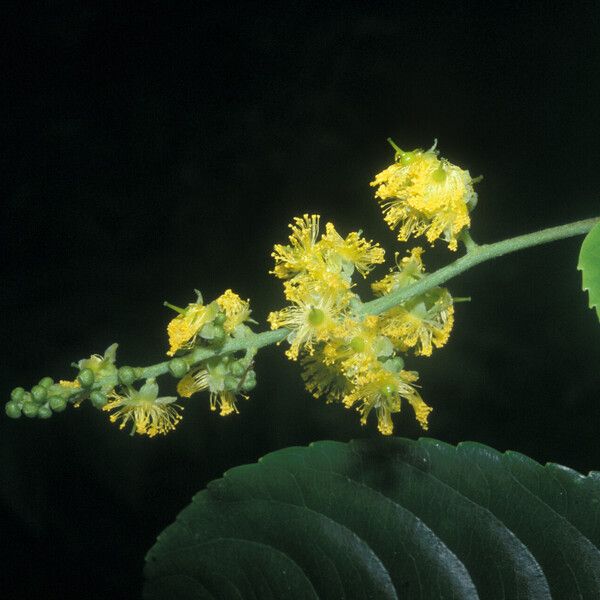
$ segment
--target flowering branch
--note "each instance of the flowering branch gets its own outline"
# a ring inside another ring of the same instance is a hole
[[[426,276],[418,282],[394,292],[363,304],[360,310],[365,315],[377,315],[403,303],[449,280],[483,262],[520,250],[587,233],[600,221],[600,217],[596,217],[542,230],[508,239],[491,244],[479,245],[465,255],[448,265]],[[182,357],[190,367],[197,365],[213,357],[251,349],[257,350],[264,347],[282,342],[290,332],[286,327],[277,330],[251,334],[241,339],[227,341],[222,347],[217,349],[199,348]],[[149,366],[137,369],[137,380],[160,376],[169,372],[169,361],[164,361]],[[116,376],[102,382],[113,386],[118,383]]]
[[[164,303],[178,314],[167,324],[170,360],[144,367],[116,366],[116,343],[103,354],[80,360],[75,366],[80,370],[75,380],[55,382],[47,376],[29,391],[15,387],[6,406],[7,415],[45,418],[88,399],[95,408],[110,412],[110,421],[131,426],[131,432],[151,436],[171,432],[181,419],[178,397],[160,397],[156,377],[169,373],[178,380],[177,395],[185,399],[200,391],[209,391],[210,410],[219,410],[223,416],[238,412],[237,400],[255,387],[254,357],[260,348],[287,340],[290,345],[285,354],[292,360],[300,360],[306,387],[313,395],[358,410],[363,425],[371,411],[376,412],[379,432],[387,435],[393,432],[392,414],[400,411],[404,400],[410,404],[420,425],[427,430],[430,409],[417,390],[418,373],[404,369],[404,358],[410,353],[426,357],[446,343],[454,324],[454,304],[465,299],[455,298],[441,284],[480,263],[522,249],[585,233],[600,221],[599,217],[542,230],[491,244],[479,245],[470,237],[471,213],[478,200],[470,173],[440,157],[435,149],[404,151],[394,144],[395,161],[372,181],[387,224],[398,231],[399,242],[421,234],[431,243],[443,239],[452,252],[462,243],[467,254],[429,275],[422,261],[423,248],[413,247],[403,259],[396,252],[396,265],[386,276],[370,285],[376,298],[364,303],[354,290],[353,276],[367,277],[376,265],[384,262],[384,249],[353,231],[343,238],[329,222],[321,235],[318,214],[294,218],[288,245],[276,244],[272,255],[276,262],[272,274],[282,280],[288,305],[268,315],[271,331],[256,333],[251,329],[250,304],[228,289],[214,301],[204,304],[201,294],[184,308]],[[139,390],[132,386],[137,380],[146,380]]]
[[[362,313],[375,315],[400,305],[415,296],[430,290],[483,262],[520,250],[587,233],[600,221],[600,217],[595,217],[511,238],[491,244],[479,245],[465,255],[448,265],[428,275],[416,283],[363,304],[361,308]],[[199,348],[182,357],[190,366],[195,366],[212,357],[253,349],[257,350],[264,347],[282,342],[290,332],[286,327],[275,330],[252,334],[245,338],[228,341],[219,349]],[[145,379],[169,373],[169,360],[138,369],[140,370],[136,379]],[[113,386],[118,383],[117,378],[113,378],[104,382]]]

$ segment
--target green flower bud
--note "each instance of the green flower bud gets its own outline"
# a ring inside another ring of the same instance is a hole
[[[209,359],[206,363],[207,369],[212,377],[221,378],[228,374],[228,368],[223,359],[226,357],[218,356]]]
[[[45,401],[47,394],[46,388],[39,385],[37,385],[32,388],[31,393],[33,398],[35,402],[41,403]]]
[[[25,402],[23,405],[22,409],[22,413],[26,416],[30,418],[36,417],[38,413],[39,408],[38,405],[33,402]]]
[[[94,372],[88,368],[83,368],[80,372],[77,379],[83,388],[87,388],[92,386],[94,382],[95,378]]]
[[[52,378],[50,377],[44,377],[39,381],[38,385],[39,385],[45,388],[49,388],[54,382]]]
[[[237,389],[239,385],[239,379],[236,378],[230,375],[226,375],[224,379],[224,383],[225,387],[226,390],[233,391]]]
[[[5,409],[6,415],[11,418],[16,419],[21,417],[21,410],[17,402],[13,401],[6,402]]]
[[[189,370],[189,366],[187,362],[180,358],[173,358],[169,363],[169,370],[172,375],[176,378],[181,378],[186,375]]]
[[[90,400],[92,404],[95,408],[100,409],[107,403],[107,399],[106,395],[101,392],[96,390],[90,394]]]
[[[125,385],[129,385],[133,384],[136,378],[134,369],[128,366],[124,366],[118,369],[118,378],[120,382]]]
[[[56,412],[61,412],[65,410],[67,404],[66,400],[62,397],[58,396],[53,396],[49,399],[48,403],[51,409]]]
[[[224,313],[220,312],[215,316],[214,323],[219,326],[223,325],[226,320],[226,316]]]
[[[404,368],[404,360],[400,357],[396,356],[396,357],[391,358],[384,362],[384,368],[391,372],[395,372],[396,373],[400,371]]]
[[[21,400],[23,403],[28,402],[33,402],[33,397],[31,393],[29,392],[24,392],[21,397]]]
[[[13,401],[18,402],[22,401],[25,390],[21,387],[17,387],[12,390],[11,394],[11,398]]]
[[[211,340],[214,338],[214,334],[216,327],[213,322],[208,322],[201,329],[199,334],[202,339]]]
[[[242,376],[245,372],[246,370],[246,366],[240,361],[234,361],[230,366],[229,368],[232,375],[238,378]]]
[[[38,418],[45,419],[49,419],[52,415],[52,411],[49,406],[45,405],[43,405],[39,407],[38,412],[37,414]]]
[[[256,387],[256,375],[255,371],[251,370],[247,374],[243,381],[241,387],[241,391],[248,392],[252,390]]]
[[[226,338],[226,334],[224,330],[221,326],[215,326],[213,330],[213,334],[212,341],[217,344],[221,344],[225,339]]]

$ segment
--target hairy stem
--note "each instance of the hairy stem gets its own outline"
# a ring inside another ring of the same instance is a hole
[[[425,277],[416,283],[405,288],[363,304],[363,314],[379,314],[411,298],[443,283],[478,264],[497,257],[523,249],[586,233],[591,230],[596,223],[600,222],[598,217],[542,230],[536,232],[512,238],[491,244],[479,245],[470,248],[467,254],[448,265]]]
[[[492,244],[476,245],[468,237],[467,254],[452,263],[425,277],[418,282],[405,288],[363,304],[362,314],[378,314],[406,301],[411,298],[443,283],[478,264],[497,257],[523,249],[586,233],[592,229],[595,224],[600,222],[600,216],[512,238]],[[221,348],[199,348],[182,357],[190,366],[194,366],[214,356],[263,347],[283,341],[289,333],[288,329],[283,328],[272,331],[267,331],[236,340],[229,340]],[[140,369],[140,379],[154,377],[167,373],[169,360]]]

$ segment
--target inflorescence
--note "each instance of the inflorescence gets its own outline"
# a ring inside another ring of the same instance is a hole
[[[410,404],[421,427],[427,429],[430,409],[417,390],[418,373],[405,369],[405,360],[410,354],[428,356],[447,342],[454,323],[454,300],[447,289],[435,286],[378,314],[368,314],[353,281],[357,274],[366,278],[377,265],[384,263],[384,249],[355,231],[343,238],[330,222],[321,234],[319,214],[294,218],[288,245],[275,244],[273,255],[275,264],[271,273],[282,280],[287,306],[267,316],[272,330],[281,330],[289,343],[287,358],[301,362],[306,389],[313,395],[358,411],[363,425],[371,412],[376,413],[379,431],[387,436],[393,432],[392,414],[400,411],[404,400]],[[168,323],[168,370],[177,380],[177,393],[183,400],[206,390],[210,408],[224,416],[238,412],[238,401],[256,386],[254,334],[249,303],[229,289],[211,303],[204,304],[201,294],[184,308],[164,303],[178,314]],[[112,345],[102,354],[78,361],[76,379],[55,381],[46,376],[29,391],[15,387],[6,406],[7,416],[48,418],[55,412],[62,412],[69,404],[78,407],[87,399],[96,408],[108,413],[110,421],[135,433],[151,437],[172,431],[181,419],[182,405],[176,396],[161,397],[152,368],[116,367],[117,344]],[[405,152],[391,142],[396,152],[394,163],[376,176],[372,183],[388,224],[403,242],[413,236],[424,235],[430,243],[442,238],[453,251],[470,225],[470,214],[478,199],[469,173],[439,157],[435,148]],[[377,298],[395,293],[425,278],[422,247],[414,247],[403,256],[396,252],[395,266],[384,276],[370,285]],[[139,389],[133,386],[138,379],[146,379]]]

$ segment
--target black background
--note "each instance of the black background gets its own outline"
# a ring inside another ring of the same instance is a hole
[[[2,395],[6,400],[15,385],[32,386],[40,377],[73,378],[69,363],[120,342],[119,364],[147,364],[164,359],[169,312],[160,305],[165,298],[179,305],[192,301],[195,286],[210,300],[230,286],[251,302],[263,329],[267,313],[283,304],[280,283],[269,276],[271,244],[285,239],[291,216],[317,211],[344,233],[359,228],[393,252],[398,244],[383,222],[368,183],[393,158],[385,137],[392,136],[404,147],[430,146],[436,136],[443,155],[485,179],[478,187],[480,202],[473,216],[473,237],[487,242],[599,214],[599,10],[591,3],[516,3],[509,8],[472,3],[286,3],[270,13],[260,4],[39,2],[15,9],[4,20],[2,141]],[[141,588],[144,553],[196,491],[225,470],[282,447],[326,438],[340,440],[377,435],[373,423],[361,429],[356,413],[313,400],[302,388],[298,366],[285,360],[280,348],[267,348],[257,357],[258,387],[239,414],[225,419],[209,412],[205,395],[190,400],[177,432],[160,439],[127,436],[89,405],[43,421],[0,417],[0,538],[4,552],[0,587],[9,598],[136,598]],[[580,288],[577,238],[530,250],[476,268],[450,283],[451,292],[474,300],[458,306],[455,330],[448,347],[408,365],[420,371],[423,396],[434,407],[429,435],[453,443],[468,439],[586,470],[600,469],[599,406],[600,327]],[[420,434],[409,409],[396,418],[397,434],[415,438]],[[424,256],[431,269],[449,258],[441,246]]]

